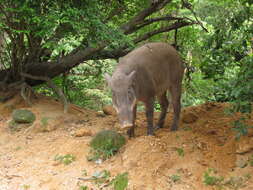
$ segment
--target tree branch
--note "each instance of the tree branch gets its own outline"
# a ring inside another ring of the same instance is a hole
[[[167,21],[178,20],[176,21],[188,20],[192,21],[191,19],[183,17],[176,17],[169,15],[165,15],[167,16],[152,18],[144,20],[143,21],[142,23],[133,27],[132,27],[131,31],[128,32],[128,34],[130,34],[142,28],[155,22],[163,21]]]
[[[181,22],[177,22],[171,25],[164,27],[162,27],[156,30],[149,32],[148,32],[141,36],[136,38],[136,39],[132,40],[135,42],[133,43],[138,43],[147,39],[157,34],[165,32],[169,32],[169,31],[177,29],[182,27],[192,25],[197,23],[195,22],[188,22],[185,21]]]
[[[195,22],[190,22],[182,21],[180,22],[176,22],[173,24],[169,26],[159,28],[159,29],[145,33],[145,34],[134,39],[134,43],[138,43],[142,41],[146,40],[151,37],[157,34],[158,34],[171,31],[172,30],[176,30],[183,27],[188,26],[195,24],[198,24]],[[100,51],[98,55],[95,57],[90,58],[94,60],[97,59],[118,59],[118,58],[123,56],[130,52],[131,50],[126,47],[122,47],[122,48],[115,50],[104,50]]]
[[[150,6],[149,7],[145,9],[140,12],[135,16],[128,22],[127,23],[122,25],[120,28],[124,33],[125,34],[129,34],[133,32],[136,25],[143,23],[144,19],[148,16],[149,16],[155,12],[161,9],[167,4],[171,2],[173,0],[159,0],[154,3],[150,4]]]

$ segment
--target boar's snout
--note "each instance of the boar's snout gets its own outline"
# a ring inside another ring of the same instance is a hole
[[[121,109],[119,113],[118,114],[119,121],[120,125],[120,128],[126,130],[124,129],[128,129],[132,127],[133,127],[133,115],[132,110],[125,108],[126,109]]]

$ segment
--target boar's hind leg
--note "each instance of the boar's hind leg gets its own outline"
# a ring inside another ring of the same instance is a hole
[[[137,105],[136,103],[133,109],[133,125],[127,132],[127,133],[130,138],[135,136],[134,130],[135,126],[136,115],[137,109]]]
[[[154,135],[153,122],[154,105],[154,97],[150,98],[147,102],[145,102],[146,111],[147,123],[147,135]]]
[[[169,104],[166,94],[166,90],[162,95],[163,96],[158,97],[159,103],[161,106],[161,112],[159,118],[158,123],[156,128],[163,128],[164,122],[166,117],[167,111]]]
[[[171,131],[173,131],[177,130],[180,116],[181,108],[181,85],[176,86],[176,85],[171,88],[170,89],[172,100],[173,108],[174,112],[173,121],[171,129]]]

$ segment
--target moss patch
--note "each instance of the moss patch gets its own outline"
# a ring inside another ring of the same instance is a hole
[[[34,122],[36,118],[34,114],[31,111],[23,109],[16,109],[18,110],[14,110],[12,114],[13,121],[15,121],[17,123],[32,123]]]
[[[104,130],[100,132],[91,140],[90,145],[92,148],[93,156],[94,157],[89,160],[95,160],[99,158],[106,159],[114,155],[126,142],[125,137],[118,133],[114,131],[110,130]]]

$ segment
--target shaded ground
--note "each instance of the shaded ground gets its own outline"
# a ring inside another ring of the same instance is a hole
[[[0,190],[21,190],[25,189],[38,190],[78,190],[83,184],[92,189],[99,189],[92,181],[84,181],[77,179],[83,176],[83,169],[90,175],[97,171],[108,170],[113,177],[120,173],[128,172],[129,176],[128,190],[200,190],[218,189],[218,186],[208,186],[203,183],[203,175],[210,167],[217,171],[216,176],[223,176],[225,180],[232,179],[229,184],[221,185],[224,189],[232,189],[253,190],[253,168],[248,161],[253,152],[253,134],[251,130],[248,137],[242,137],[239,141],[235,141],[234,134],[231,130],[231,123],[237,116],[230,117],[224,114],[224,109],[228,105],[219,103],[208,103],[195,107],[190,107],[183,110],[179,131],[170,133],[169,128],[171,123],[172,113],[169,113],[166,121],[165,128],[157,130],[155,137],[146,136],[145,118],[143,113],[138,113],[137,120],[136,138],[128,140],[126,145],[112,158],[101,163],[88,162],[86,158],[89,152],[89,141],[95,133],[103,129],[116,129],[117,121],[116,116],[110,115],[106,116],[93,111],[81,109],[71,105],[69,114],[63,114],[62,105],[56,101],[45,97],[41,97],[35,101],[32,107],[26,107],[21,98],[18,97],[0,105]],[[19,131],[11,131],[8,126],[12,109],[25,107],[34,112],[37,118],[33,126]],[[76,160],[68,165],[60,164],[53,159],[58,155],[74,154]],[[175,180],[175,176],[179,176],[179,180]],[[102,189],[109,189],[112,187],[103,187]],[[43,123],[47,119],[47,124]]]

